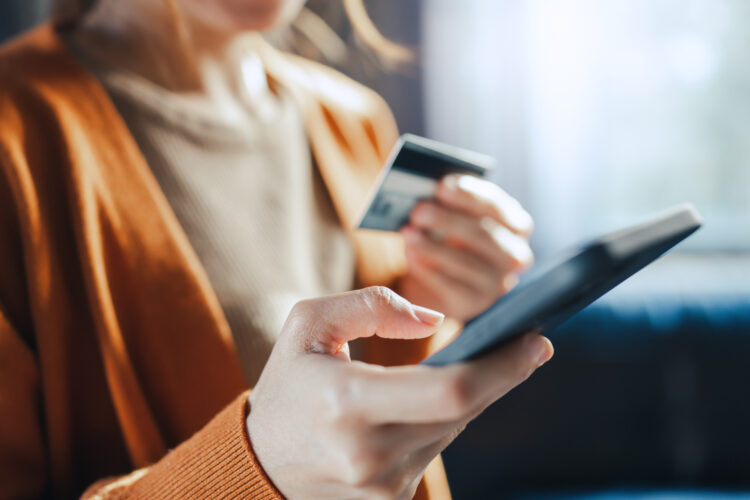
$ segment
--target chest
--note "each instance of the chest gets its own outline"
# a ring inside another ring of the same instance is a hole
[[[295,303],[303,299],[346,291],[353,287],[355,270],[353,248],[349,237],[342,228],[311,154],[301,115],[291,101],[280,94],[271,113],[260,116],[248,111],[245,121],[229,123],[202,116],[199,109],[175,103],[166,107],[115,86],[111,91],[124,119],[207,274],[228,322],[247,381],[252,385],[259,377],[287,315]]]

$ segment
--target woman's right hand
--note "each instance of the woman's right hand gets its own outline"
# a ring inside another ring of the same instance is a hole
[[[349,360],[347,341],[374,335],[387,338],[414,339],[431,335],[443,320],[442,314],[413,305],[387,288],[375,287],[331,297],[304,301],[294,307],[257,385],[251,394],[248,430],[255,453],[267,474],[284,496],[295,499],[412,498],[426,467],[461,431],[470,420],[525,379],[552,356],[553,350],[549,340],[537,334],[529,334],[499,350],[477,360],[443,367],[409,366],[388,368]]]

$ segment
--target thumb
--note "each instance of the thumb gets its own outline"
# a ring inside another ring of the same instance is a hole
[[[295,306],[290,314],[284,327],[284,333],[291,336],[293,345],[300,352],[314,352],[333,355],[339,353],[347,342],[356,339],[376,335],[383,338],[404,339],[416,339],[426,337],[434,333],[443,322],[444,314],[413,304],[386,287],[371,287],[360,290],[327,297],[302,301]]]

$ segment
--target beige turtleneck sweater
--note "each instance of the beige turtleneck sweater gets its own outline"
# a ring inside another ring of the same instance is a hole
[[[301,114],[290,96],[282,89],[269,89],[259,61],[250,60],[238,72],[239,83],[249,90],[242,107],[231,117],[220,117],[205,97],[173,94],[135,75],[101,65],[79,52],[78,56],[97,77],[110,95],[141,150],[206,271],[229,323],[240,359],[249,385],[255,384],[265,364],[284,321],[294,303],[302,299],[345,291],[354,287],[355,259],[353,249],[335,214],[332,204],[313,162]],[[262,105],[254,104],[253,96],[258,97]]]

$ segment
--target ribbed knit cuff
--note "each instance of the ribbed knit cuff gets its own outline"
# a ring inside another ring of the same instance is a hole
[[[141,477],[126,488],[128,496],[140,498],[227,498],[278,499],[283,498],[263,471],[252,450],[246,428],[246,412],[248,393],[244,393],[221,412],[202,429],[147,470]]]

